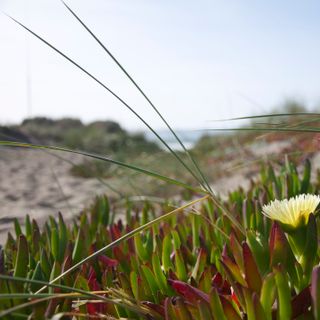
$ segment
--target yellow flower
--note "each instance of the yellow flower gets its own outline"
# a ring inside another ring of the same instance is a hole
[[[295,229],[301,226],[304,226],[308,223],[309,215],[315,211],[317,207],[320,202],[320,196],[316,195],[306,194],[302,194],[296,196],[289,199],[280,200],[275,200],[271,202],[267,205],[264,205],[262,209],[262,213],[270,219],[278,221],[289,229]]]

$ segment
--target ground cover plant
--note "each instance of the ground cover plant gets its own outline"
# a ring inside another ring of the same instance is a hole
[[[38,319],[64,316],[69,318],[146,319],[299,319],[317,319],[319,315],[320,272],[318,242],[319,222],[313,214],[315,207],[311,208],[301,226],[295,228],[293,224],[274,221],[262,214],[264,205],[275,199],[288,199],[303,194],[315,194],[319,192],[320,180],[310,184],[310,164],[306,162],[303,174],[299,175],[295,166],[288,161],[277,174],[270,165],[261,169],[261,180],[253,184],[247,193],[240,189],[231,193],[223,205],[223,209],[208,198],[191,206],[175,210],[173,203],[154,204],[147,202],[140,204],[129,202],[122,204],[109,202],[107,197],[101,197],[70,226],[65,225],[61,213],[57,220],[50,218],[42,229],[27,216],[24,230],[17,221],[14,235],[10,234],[0,256],[1,279],[0,316]],[[110,246],[100,254],[81,264],[80,268],[74,270],[39,292],[43,286],[86,257],[104,247],[106,243]],[[245,230],[244,234],[229,221],[223,210],[228,210]],[[122,237],[151,221],[151,226],[133,234],[124,241],[116,243]],[[165,214],[177,211],[153,225],[154,220],[159,213]],[[124,211],[126,219],[117,219],[116,213]],[[301,251],[297,250],[296,243],[301,243]]]
[[[151,130],[172,156],[197,183],[192,185],[181,178],[172,177],[126,162],[87,152],[67,149],[62,147],[17,142],[1,141],[1,145],[16,147],[25,147],[43,150],[56,150],[79,154],[137,172],[187,190],[190,200],[186,203],[178,199],[157,203],[149,201],[139,204],[123,197],[121,202],[109,201],[107,197],[99,197],[91,208],[81,214],[73,225],[66,225],[61,213],[57,219],[51,218],[42,228],[27,216],[24,230],[16,220],[15,235],[9,234],[7,241],[0,253],[0,317],[8,319],[82,319],[238,319],[320,319],[320,277],[318,241],[319,223],[317,216],[319,178],[311,184],[311,165],[307,160],[303,172],[299,174],[297,167],[287,158],[280,170],[274,170],[272,165],[262,165],[260,181],[252,182],[249,190],[240,189],[229,194],[225,201],[215,194],[193,154],[189,152],[152,102],[112,54],[70,8],[65,5],[68,10],[99,44],[143,96],[173,134],[184,151],[183,155],[173,150],[149,124],[131,106],[96,77],[30,29],[15,20],[21,26],[83,72],[112,95]],[[256,126],[239,130],[255,131],[318,132],[318,127],[308,127],[300,122],[298,126],[280,124],[279,126]]]

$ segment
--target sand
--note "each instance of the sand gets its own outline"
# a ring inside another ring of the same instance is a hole
[[[96,195],[106,194],[111,195],[112,191],[96,179],[85,179],[73,176],[70,174],[71,162],[79,163],[83,160],[82,156],[73,155],[54,151],[54,155],[40,150],[34,150],[0,147],[0,244],[4,242],[8,231],[13,231],[13,219],[18,218],[23,225],[26,213],[41,224],[51,215],[56,217],[60,210],[67,222],[73,219],[81,210],[90,205]],[[249,165],[237,168],[238,160],[237,158],[221,164],[222,177],[214,182],[212,186],[215,191],[223,195],[241,186],[245,189],[249,187],[251,179],[258,179],[258,165]],[[248,161],[260,157],[264,158],[276,153],[280,153],[291,144],[287,142],[280,141],[270,143],[266,146],[262,144],[256,145],[251,145],[249,150],[244,150]],[[315,153],[312,158],[313,166],[313,173],[320,165],[320,153]],[[56,156],[62,157],[68,161],[62,160]]]
[[[41,225],[49,215],[56,216],[60,210],[66,221],[70,220],[83,209],[90,204],[96,195],[103,194],[111,191],[96,179],[84,179],[72,176],[70,170],[72,164],[43,151],[11,148],[0,148],[0,243],[4,242],[8,231],[12,229],[14,218],[18,218],[23,223],[25,215],[29,214],[31,218],[36,219]],[[81,162],[82,157],[64,153],[59,153],[55,152],[55,154],[75,163]]]

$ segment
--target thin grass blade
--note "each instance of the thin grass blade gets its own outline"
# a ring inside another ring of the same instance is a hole
[[[14,18],[8,15],[7,16],[11,19],[38,39],[48,46],[64,58],[75,66],[101,86],[111,94],[115,98],[129,110],[149,129],[158,139],[170,152],[185,168],[200,184],[204,189],[208,188],[203,184],[199,178],[180,157],[162,138],[135,110],[126,102],[106,85],[84,68],[82,67],[76,62],[68,56],[47,41],[36,33]]]
[[[169,124],[162,115],[158,109],[153,103],[150,99],[136,82],[110,51],[101,41],[78,16],[63,0],[61,0],[64,5],[68,10],[77,20],[87,31],[97,42],[103,49],[111,58],[128,78],[141,94],[146,100],[153,109],[164,123],[180,145],[186,153],[193,164],[198,173],[208,189],[208,190],[212,191],[210,185],[207,180],[194,158],[191,154],[187,149],[181,140]]]
[[[0,141],[0,145],[3,145],[13,147],[21,147],[39,149],[46,149],[60,151],[77,154],[100,160],[105,161],[139,172],[153,177],[172,184],[183,187],[190,190],[202,193],[206,191],[198,188],[194,188],[191,186],[179,181],[159,174],[139,167],[122,162],[105,157],[98,155],[86,152],[74,150],[69,149],[60,147],[52,146],[47,146],[24,143],[7,141]]]
[[[268,114],[258,115],[252,116],[248,116],[231,118],[214,120],[210,120],[213,122],[223,122],[227,121],[244,120],[252,119],[265,118],[277,117],[298,116],[320,116],[320,113],[304,112],[297,112],[293,113],[286,113]]]

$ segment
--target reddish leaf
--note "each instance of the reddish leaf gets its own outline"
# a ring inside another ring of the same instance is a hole
[[[195,303],[200,299],[209,302],[209,296],[205,293],[198,289],[193,287],[190,285],[184,282],[176,280],[173,280],[169,279],[168,282],[176,291],[178,293],[188,300],[190,302]]]
[[[167,297],[165,300],[164,304],[165,320],[172,320],[176,318],[173,310],[172,303],[172,298]]]
[[[243,257],[241,253],[241,246],[236,237],[233,231],[230,236],[230,248],[232,252],[234,258],[237,264],[243,272],[244,268],[244,264]]]
[[[313,270],[312,275],[311,288],[312,302],[312,306],[313,312],[315,319],[319,319],[320,317],[320,267],[318,266],[316,266]]]
[[[311,298],[310,287],[307,287],[304,289],[297,295],[293,298],[291,303],[292,307],[292,317],[295,318],[307,312],[309,308],[311,305]]]
[[[99,261],[106,267],[115,267],[119,264],[118,260],[110,258],[109,257],[105,255],[102,255],[98,257]]]
[[[288,245],[287,239],[284,233],[280,227],[278,223],[274,222],[271,229],[269,244],[270,250],[270,261],[271,267],[279,264],[286,265],[286,263],[288,256],[288,249],[289,243]]]
[[[121,232],[120,228],[116,225],[112,225],[111,227],[110,225],[110,232],[112,240],[113,241],[114,241],[121,237]]]
[[[258,294],[255,292],[254,292],[252,297],[253,303],[253,307],[254,311],[255,319],[262,320],[267,320],[267,318],[265,314],[265,312],[260,302]]]
[[[218,289],[221,288],[222,284],[223,284],[223,280],[222,275],[218,272],[213,276],[212,281],[212,286]]]
[[[230,277],[232,278],[227,280],[231,281],[229,282],[235,281],[239,283],[243,286],[247,286],[247,284],[238,266],[231,258],[226,255],[224,256],[223,257],[221,263],[226,271],[226,272],[229,278]]]
[[[90,267],[89,275],[88,280],[88,284],[90,288],[90,290],[94,291],[98,291],[101,290],[101,286],[98,282],[96,278],[96,273],[92,267]],[[87,303],[87,309],[89,314],[102,313],[105,311],[105,304],[103,303]]]
[[[251,251],[247,243],[243,242],[242,244],[245,274],[245,278],[249,288],[258,293],[260,292],[262,285],[262,280],[258,268]]]
[[[164,307],[158,304],[153,303],[148,301],[143,301],[140,303],[155,311],[160,314],[160,315],[164,317],[165,316],[165,312]]]
[[[219,272],[218,272],[213,276],[212,281],[212,287],[216,288],[219,293],[225,295],[231,295],[231,287],[228,281],[224,280]]]
[[[220,300],[222,305],[225,316],[228,319],[237,320],[241,320],[241,318],[229,300],[222,296],[220,296]]]
[[[123,252],[119,247],[114,247],[113,249],[113,253],[117,261],[125,262],[127,259],[126,255]]]
[[[239,307],[240,307],[240,303],[236,294],[235,293],[235,292],[231,287],[232,291],[231,289],[232,294],[231,292],[231,298],[238,306]]]
[[[98,311],[96,308],[96,304],[91,303],[87,303],[87,311],[89,315],[95,315]]]

